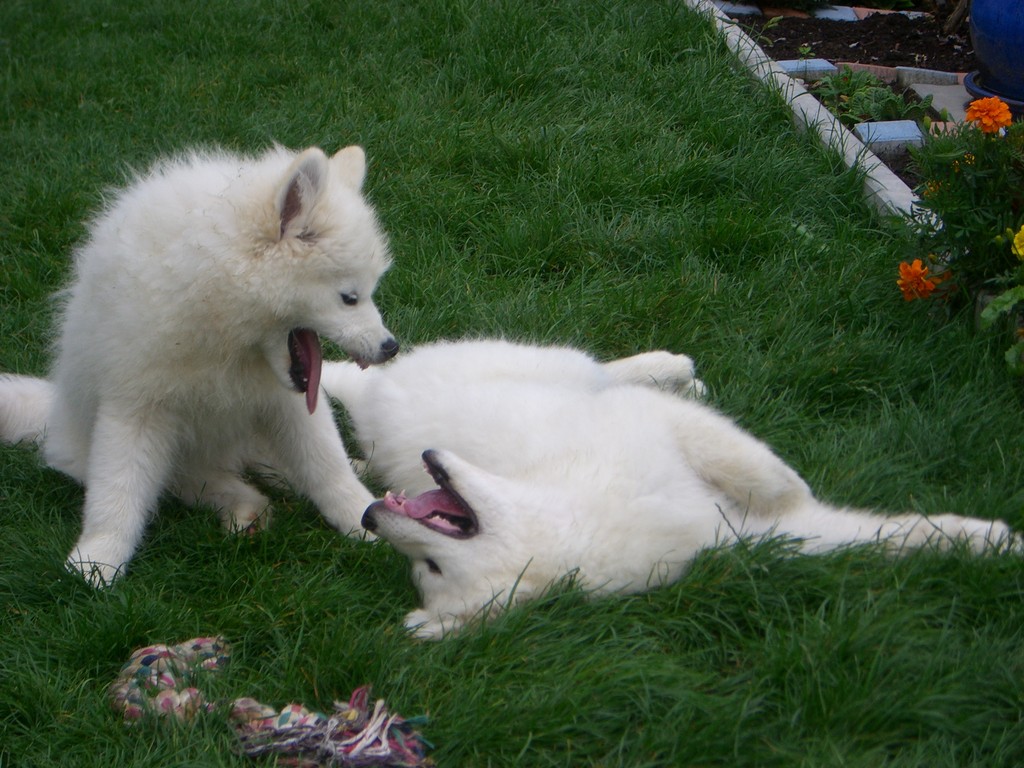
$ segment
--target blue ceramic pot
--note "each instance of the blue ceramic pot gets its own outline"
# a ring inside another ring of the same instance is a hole
[[[1019,116],[1024,108],[1024,3],[1020,0],[972,0],[970,12],[970,31],[975,54],[979,64],[979,71],[970,73],[965,80],[966,89],[976,98],[997,96],[1010,105],[1012,111]]]

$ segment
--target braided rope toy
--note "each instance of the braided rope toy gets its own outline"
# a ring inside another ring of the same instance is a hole
[[[239,752],[251,757],[278,755],[278,765],[302,768],[383,766],[398,768],[426,768],[435,764],[425,754],[428,744],[413,727],[425,722],[425,718],[406,719],[388,712],[384,700],[378,700],[370,707],[370,688],[363,686],[355,690],[347,703],[334,701],[334,712],[326,714],[292,703],[279,710],[247,697],[236,699],[231,703],[229,719],[239,740]],[[218,705],[207,700],[196,684],[202,673],[222,670],[228,663],[231,648],[221,637],[199,637],[174,646],[152,645],[134,651],[109,689],[112,706],[130,724],[150,715],[188,721],[201,712],[213,711]]]

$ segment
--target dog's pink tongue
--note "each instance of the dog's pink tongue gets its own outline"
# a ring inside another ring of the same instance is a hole
[[[389,492],[385,495],[384,502],[389,510],[416,519],[422,519],[434,512],[441,512],[462,515],[461,509],[449,493],[443,490],[438,489],[426,492],[410,499],[401,494],[395,495]]]
[[[322,350],[319,338],[316,332],[306,329],[298,329],[294,331],[296,340],[298,344],[302,364],[306,371],[308,381],[305,396],[307,408],[310,414],[314,412],[317,404],[322,367]]]

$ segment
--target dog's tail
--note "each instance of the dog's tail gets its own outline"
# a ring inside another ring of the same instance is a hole
[[[46,423],[54,396],[54,387],[52,383],[43,379],[17,375],[0,375],[0,442],[13,443],[28,441],[40,444],[46,429]]]
[[[339,361],[323,361],[320,385],[331,398],[337,400],[349,411],[358,406],[375,377],[373,368],[363,370],[355,363]]]

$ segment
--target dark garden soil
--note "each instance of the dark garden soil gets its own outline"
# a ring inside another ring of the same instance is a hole
[[[807,58],[821,58],[833,62],[854,62],[886,66],[910,66],[949,72],[968,72],[977,68],[966,21],[962,22],[949,35],[944,32],[943,25],[951,3],[947,2],[945,14],[940,7],[931,17],[910,18],[902,14],[874,14],[859,22],[853,22],[783,17],[773,21],[766,17],[748,16],[735,17],[741,26],[775,60]]]
[[[977,67],[969,35],[968,21],[965,17],[948,32],[943,29],[955,2],[948,0],[943,5],[928,3],[931,15],[913,18],[902,14],[876,13],[858,22],[836,21],[808,18],[758,16],[736,16],[736,20],[752,38],[758,42],[768,56],[776,60],[808,58],[819,58],[834,62],[853,62],[891,67],[908,66],[947,72],[969,72]],[[899,157],[888,160],[887,165],[912,188],[920,182],[909,156],[905,153]],[[917,98],[907,91],[904,97]]]

